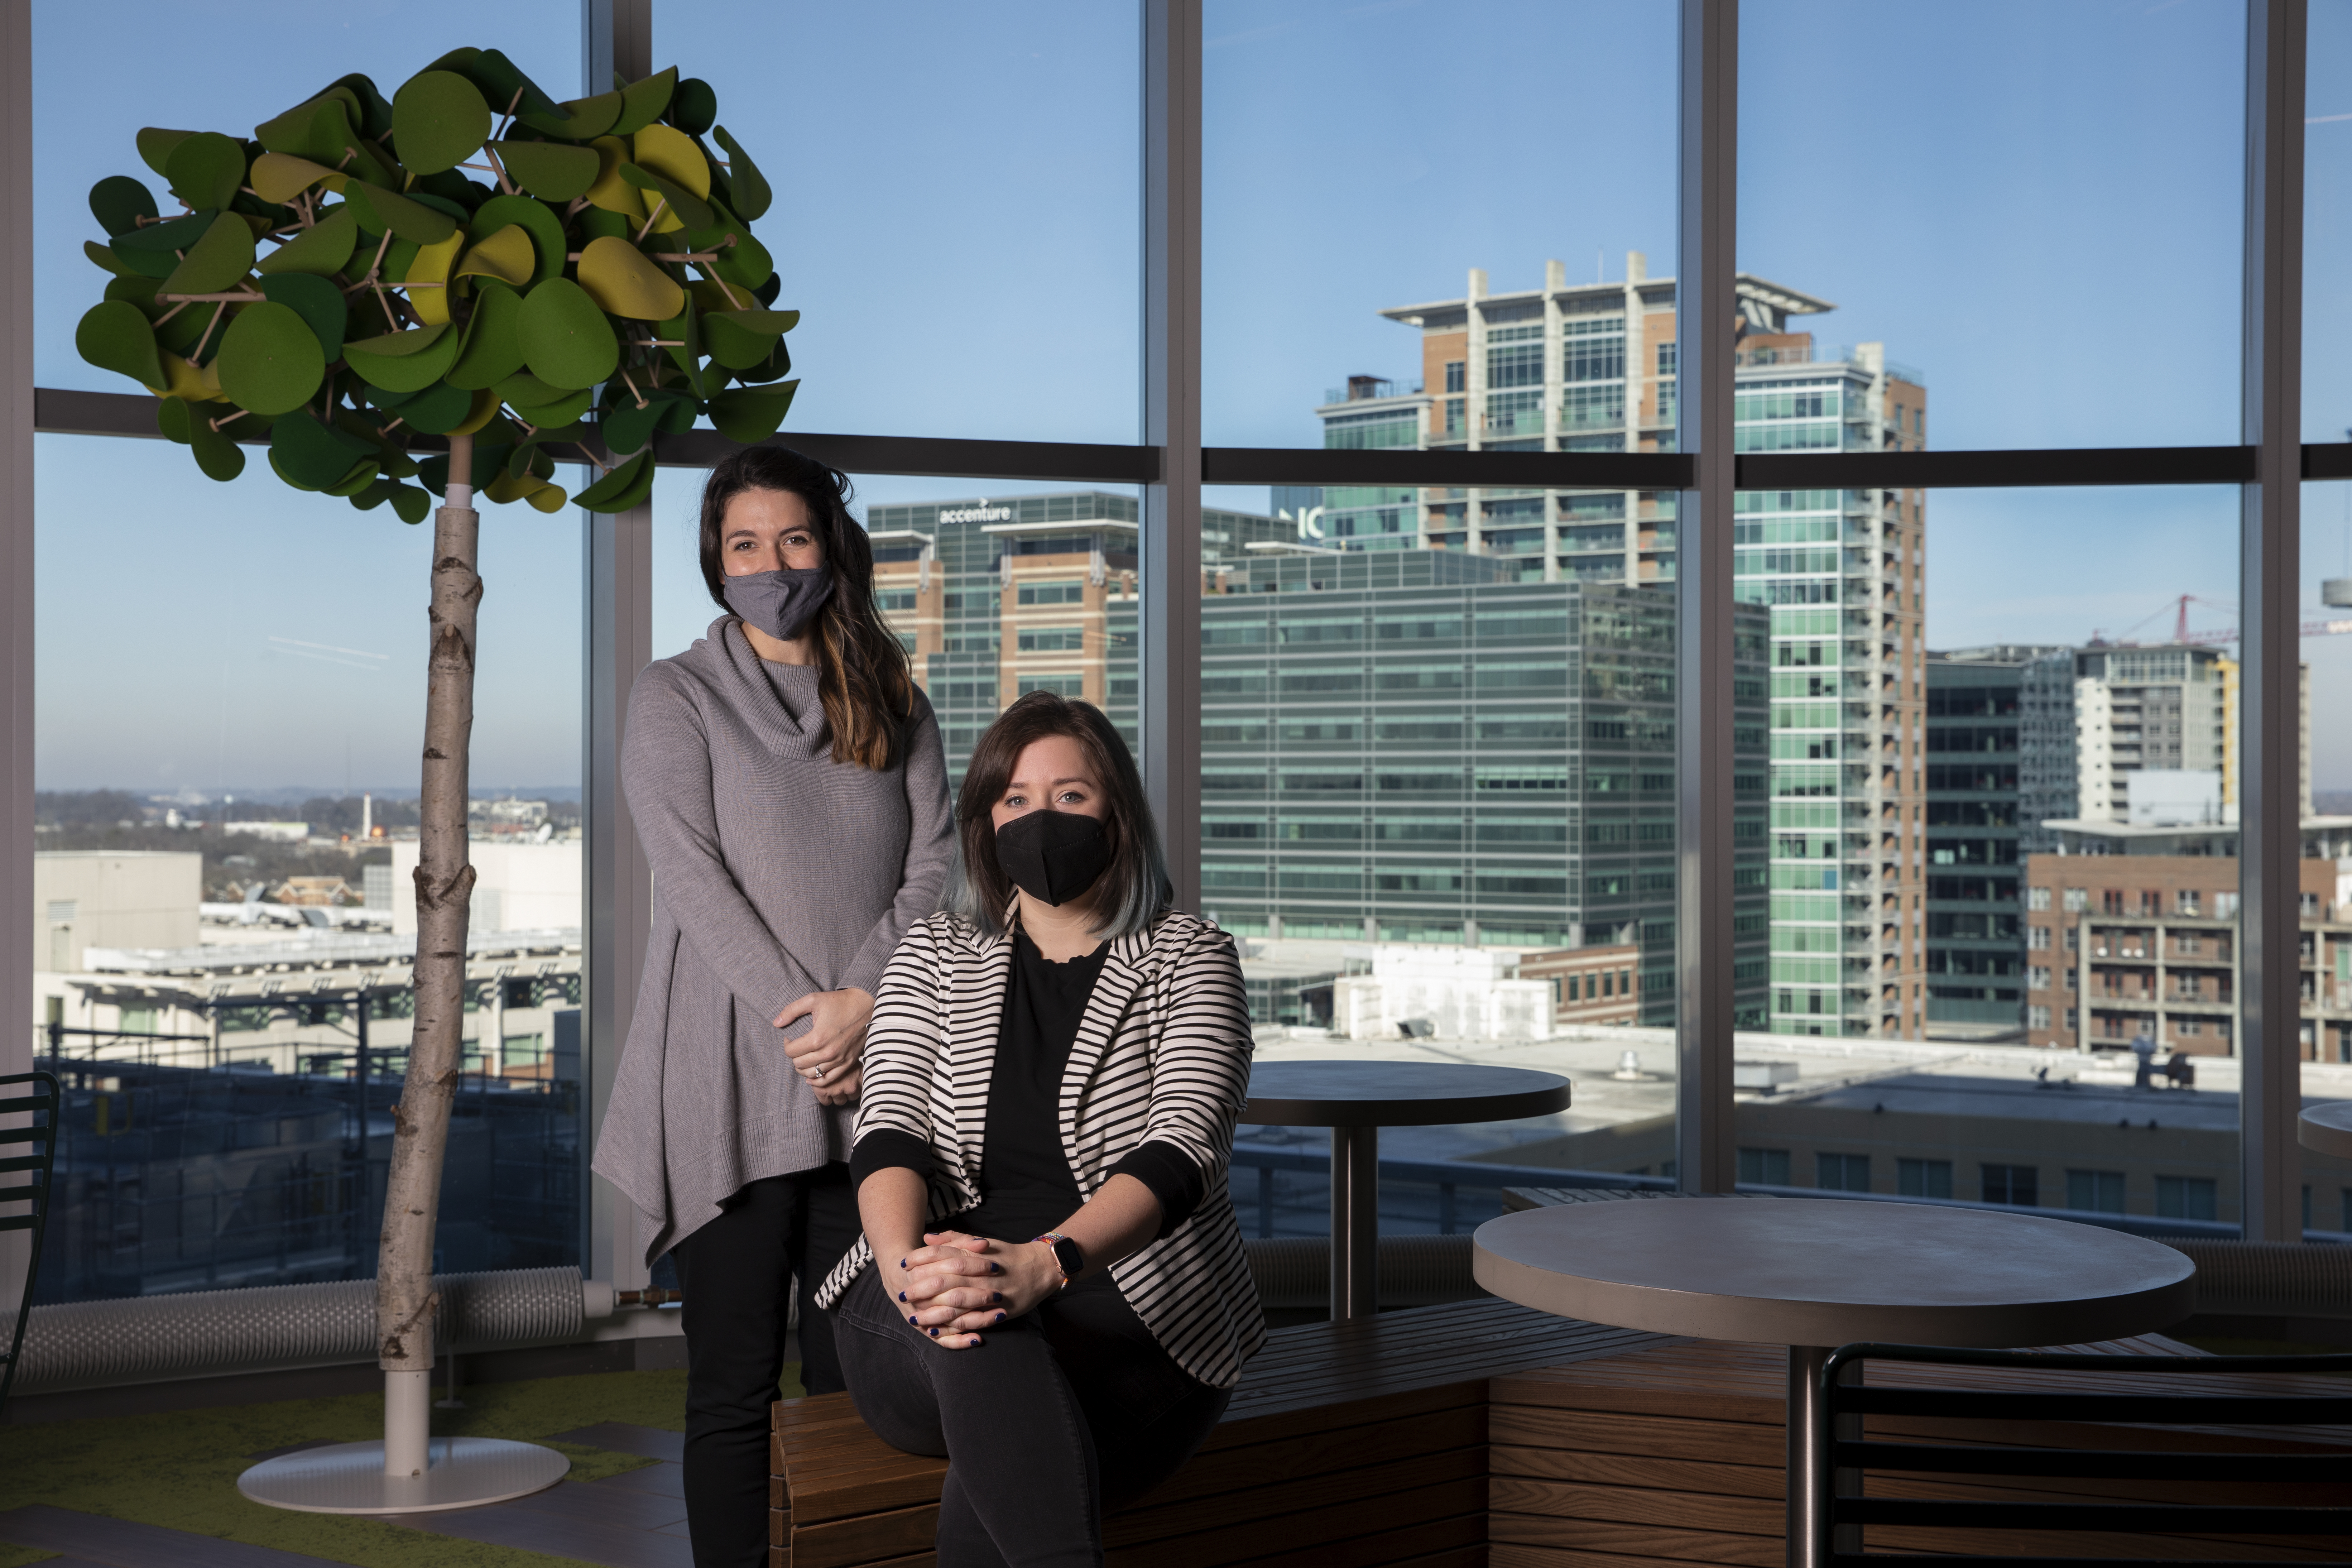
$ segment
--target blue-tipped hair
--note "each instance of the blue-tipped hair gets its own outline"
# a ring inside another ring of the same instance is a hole
[[[1003,933],[1015,890],[997,861],[992,808],[1004,795],[1022,752],[1039,740],[1059,736],[1076,742],[1103,788],[1108,807],[1104,826],[1111,842],[1111,862],[1094,889],[1097,936],[1112,939],[1143,932],[1171,905],[1172,890],[1161,844],[1131,752],[1115,727],[1097,707],[1039,690],[1020,698],[982,735],[971,754],[956,805],[960,854],[950,882],[946,907],[992,937]]]

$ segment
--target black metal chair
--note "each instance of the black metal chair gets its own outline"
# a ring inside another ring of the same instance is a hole
[[[0,1207],[29,1205],[27,1213],[0,1215],[0,1231],[29,1231],[30,1249],[13,1330],[5,1354],[0,1354],[0,1408],[4,1408],[20,1363],[48,1214],[62,1094],[60,1081],[52,1072],[35,1072],[0,1076]],[[35,1152],[7,1152],[13,1145],[37,1145]],[[29,1086],[30,1093],[6,1094],[21,1086]]]
[[[1829,1356],[1811,1442],[1819,1535],[1807,1560],[1836,1568],[1969,1568],[1972,1564],[2057,1564],[2189,1568],[2264,1556],[2260,1550],[2232,1557],[2231,1543],[2216,1540],[2213,1556],[2113,1557],[1977,1554],[1939,1542],[1934,1552],[1863,1549],[1864,1526],[1913,1530],[2102,1532],[2126,1534],[2338,1537],[2340,1560],[2352,1561],[2352,1444],[2334,1454],[2262,1451],[2211,1444],[2213,1426],[2352,1426],[2352,1354],[2305,1356],[2131,1357],[2000,1352],[1859,1342]],[[1862,1370],[1872,1363],[2012,1369],[2030,1373],[2098,1373],[2196,1382],[2221,1374],[2330,1373],[2347,1378],[2340,1393],[2237,1388],[2155,1394],[2065,1390],[2063,1374],[2030,1390],[1869,1385]],[[1864,1478],[1872,1473],[1997,1484],[2000,1477],[2118,1479],[2221,1485],[2248,1501],[2111,1501],[1864,1496]],[[1981,1440],[1864,1438],[1864,1417],[2115,1426],[2118,1446],[2148,1428],[2202,1428],[2195,1433],[2147,1434],[2148,1447],[2027,1447],[1990,1433]],[[2329,1502],[2258,1500],[2275,1482],[2323,1486]]]

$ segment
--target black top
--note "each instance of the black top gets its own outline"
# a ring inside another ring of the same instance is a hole
[[[1520,1119],[1556,1112],[1570,1105],[1570,1080],[1541,1070],[1465,1063],[1402,1062],[1381,1060],[1300,1060],[1254,1064],[1244,1121],[1255,1125],[1381,1127],[1463,1124]]]
[[[1108,951],[1108,944],[1063,963],[1047,960],[1025,932],[1014,932],[1014,952],[992,1073],[980,1180],[982,1204],[944,1223],[948,1227],[1006,1241],[1025,1241],[1062,1225],[1083,1203],[1060,1134],[1060,1094],[1071,1050]],[[1204,1184],[1197,1164],[1171,1143],[1154,1140],[1138,1146],[1111,1168],[1143,1182],[1160,1204],[1162,1237],[1188,1218],[1200,1203]],[[875,1170],[901,1166],[929,1175],[931,1154],[919,1140],[894,1130],[877,1129],[860,1138],[852,1154],[853,1179],[859,1184]]]

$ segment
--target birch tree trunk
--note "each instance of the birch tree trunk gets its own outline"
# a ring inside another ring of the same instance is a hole
[[[436,514],[433,552],[428,689],[420,798],[420,861],[415,875],[417,933],[414,974],[414,1032],[402,1093],[394,1112],[394,1132],[384,1205],[378,1269],[379,1366],[388,1373],[430,1374],[434,1364],[436,1298],[431,1284],[437,1202],[451,1109],[459,1077],[469,898],[477,877],[468,858],[469,743],[473,712],[477,612],[483,586],[476,570],[478,517],[471,503],[472,436],[453,436],[446,503]],[[393,1453],[388,1408],[387,1470],[407,1471]],[[387,1379],[387,1397],[405,1380]]]

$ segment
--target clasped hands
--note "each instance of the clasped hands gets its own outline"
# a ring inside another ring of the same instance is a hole
[[[795,1069],[809,1082],[820,1104],[830,1106],[845,1105],[856,1099],[862,1082],[860,1057],[876,1001],[867,991],[855,987],[807,994],[785,1007],[772,1022],[779,1030],[805,1016],[812,1021],[808,1034],[782,1043]]]
[[[913,1330],[944,1349],[960,1350],[980,1346],[982,1331],[1021,1316],[1060,1290],[1064,1280],[1049,1243],[1008,1243],[951,1231],[925,1233],[925,1245],[896,1258],[876,1257],[885,1291]]]

